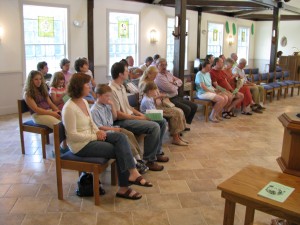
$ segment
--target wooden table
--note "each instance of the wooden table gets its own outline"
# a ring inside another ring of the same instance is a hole
[[[221,196],[226,199],[225,205],[223,225],[233,225],[234,223],[235,208],[236,202],[246,206],[245,225],[253,225],[255,210],[257,210],[286,219],[291,222],[296,224],[300,224],[300,178],[298,177],[283,173],[277,172],[260,167],[254,166],[247,166],[239,172],[219,185],[218,188],[222,191]],[[285,202],[281,203],[270,199],[258,196],[258,192],[271,181],[277,182],[290,187],[294,187],[295,189]]]

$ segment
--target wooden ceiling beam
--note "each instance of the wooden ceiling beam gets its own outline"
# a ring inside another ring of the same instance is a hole
[[[273,15],[271,14],[250,14],[252,15],[248,15],[240,16],[239,18],[252,20],[259,21],[272,21],[273,19]],[[281,15],[280,17],[280,21],[296,21],[300,20],[300,15]]]

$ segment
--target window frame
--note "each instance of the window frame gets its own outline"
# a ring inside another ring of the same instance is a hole
[[[187,34],[186,38],[185,47],[185,57],[184,70],[187,71],[188,71],[188,61],[189,47],[188,49],[189,43],[189,37]],[[170,44],[168,44],[168,28],[169,30],[168,24],[168,20],[170,19],[174,19],[174,23],[175,21],[175,17],[171,17],[169,16],[167,17],[167,21],[166,25],[167,23],[166,38],[166,59],[168,63],[167,52],[168,54],[168,45],[172,45]],[[188,18],[186,18],[186,24],[187,24],[186,29],[187,31],[185,32],[189,32],[189,26],[190,22]],[[173,54],[173,63],[174,61],[174,52]],[[173,64],[172,71],[173,71],[174,66]],[[173,34],[172,37],[174,38]],[[174,31],[174,26],[173,29]],[[174,44],[175,46],[175,43]]]
[[[111,74],[110,69],[111,71],[110,64],[110,56],[109,52],[110,44],[109,37],[110,23],[109,16],[110,18],[110,13],[117,13],[130,14],[134,14],[138,16],[138,24],[137,29],[138,27],[137,36],[137,42],[136,46],[137,51],[136,52],[137,56],[134,59],[135,64],[138,68],[139,64],[140,50],[141,41],[141,37],[140,33],[141,29],[141,14],[137,12],[133,11],[122,10],[108,9],[106,11],[106,38],[107,42],[106,49],[107,47],[106,54],[107,63],[106,69],[106,73],[109,78],[111,78]]]
[[[206,42],[207,40],[206,49],[206,55],[211,54],[213,54],[208,52],[209,40],[209,24],[212,23],[210,24],[215,24],[222,25],[223,29],[222,34],[222,43],[221,41],[222,46],[221,44],[220,54],[216,55],[214,54],[213,53],[214,57],[219,57],[219,55],[223,54],[224,50],[224,40],[225,42],[224,38],[225,39],[224,37],[225,33],[224,35],[224,30],[225,24],[221,22],[209,21],[207,21],[207,29]]]
[[[239,46],[240,48],[239,41],[239,33],[240,29],[247,29],[248,33],[248,46],[246,47],[247,49],[247,55],[245,59],[247,60],[247,64],[248,64],[250,49],[250,42],[251,32],[250,34],[251,30],[250,30],[251,28],[250,27],[241,25],[242,26],[238,26],[237,37],[237,54],[239,58],[244,58],[244,57],[239,55]]]
[[[25,37],[24,10],[24,6],[28,6],[47,7],[64,8],[66,11],[66,24],[64,24],[65,28],[64,30],[65,32],[65,42],[64,46],[65,50],[65,56],[63,57],[69,58],[71,50],[70,49],[70,21],[70,7],[69,5],[61,4],[52,4],[33,2],[26,2],[28,1],[20,3],[21,18],[20,16],[21,25],[22,33],[21,31],[22,45],[22,51],[23,71],[23,81],[24,83],[26,79],[28,74],[27,71],[28,70],[26,64],[26,54]],[[49,45],[47,44],[39,44],[42,46]],[[36,64],[34,68],[31,69],[37,70],[36,66]],[[45,61],[49,64],[46,59],[42,61]],[[59,45],[57,44],[50,44],[53,45]],[[49,72],[53,72],[50,69]],[[48,68],[51,69],[51,68],[52,67]],[[59,61],[58,64],[59,66]]]

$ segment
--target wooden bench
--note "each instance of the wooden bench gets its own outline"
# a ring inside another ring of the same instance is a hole
[[[245,225],[252,225],[254,219],[255,209],[287,220],[292,225],[300,224],[300,177],[298,177],[283,173],[274,171],[260,167],[254,166],[247,166],[239,172],[219,185],[218,188],[222,191],[221,196],[226,199],[225,205],[223,225],[234,225],[235,205],[238,203],[246,206]],[[282,203],[266,198],[258,196],[259,191],[271,181],[277,182],[287,186],[295,188],[292,194]]]

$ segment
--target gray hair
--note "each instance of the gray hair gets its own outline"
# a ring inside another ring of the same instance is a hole
[[[160,64],[162,62],[167,62],[165,58],[160,58],[156,60],[156,65]]]
[[[247,60],[245,58],[241,58],[239,61],[239,64],[245,64],[246,65],[247,64]]]

